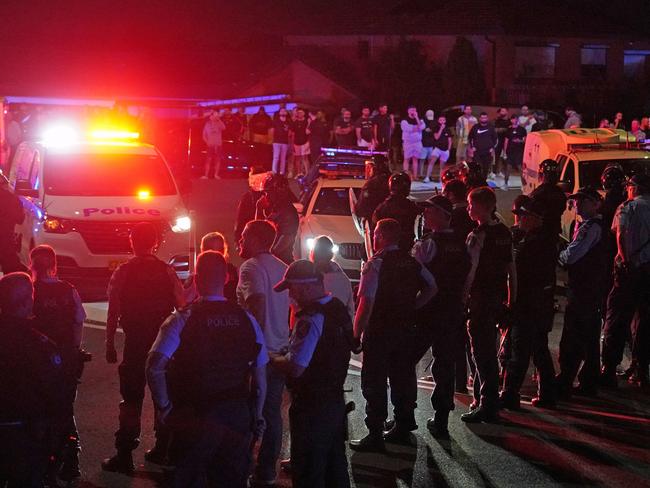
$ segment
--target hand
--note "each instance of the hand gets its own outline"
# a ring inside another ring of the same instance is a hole
[[[261,416],[256,419],[253,433],[256,439],[258,439],[262,437],[266,429],[266,423],[265,419]]]
[[[107,363],[111,364],[115,364],[117,361],[117,352],[115,346],[111,343],[107,343],[106,346],[106,351],[105,355]]]

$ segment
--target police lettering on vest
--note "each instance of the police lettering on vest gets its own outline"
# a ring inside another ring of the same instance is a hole
[[[252,322],[241,307],[226,301],[202,301],[191,305],[189,317],[182,331],[180,345],[174,354],[168,372],[172,402],[178,406],[189,405],[197,408],[213,406],[218,401],[247,399],[251,392],[250,380],[252,369],[259,351]]]

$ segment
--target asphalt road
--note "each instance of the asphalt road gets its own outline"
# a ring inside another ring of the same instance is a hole
[[[524,410],[516,413],[504,412],[502,425],[465,425],[458,419],[472,399],[467,395],[456,394],[456,409],[450,417],[451,442],[438,442],[425,431],[426,419],[433,413],[429,401],[431,384],[425,381],[419,383],[417,419],[420,429],[413,434],[411,446],[390,446],[386,455],[349,453],[351,478],[355,487],[436,487],[440,486],[477,487],[597,486],[634,487],[650,486],[650,415],[649,396],[626,384],[617,391],[603,392],[597,399],[577,398],[571,403],[562,403],[556,411],[533,410],[528,400],[536,392],[530,380],[531,368],[524,390]],[[82,487],[159,487],[165,475],[157,466],[144,464],[143,454],[152,444],[152,408],[148,399],[144,410],[142,444],[135,452],[137,471],[130,477],[100,471],[100,461],[113,453],[113,436],[117,423],[117,407],[120,399],[116,365],[108,365],[103,359],[105,304],[87,304],[89,320],[84,332],[84,345],[95,357],[87,366],[77,399],[77,420],[82,441]],[[236,202],[246,185],[244,180],[196,181],[190,200],[198,215],[198,235],[211,230],[221,230],[231,239]],[[363,420],[364,402],[360,392],[360,357],[355,357],[351,363],[347,383],[347,399],[355,401],[357,409],[349,415],[350,432],[353,437],[365,435]],[[498,191],[500,213],[506,216],[517,191]],[[553,356],[556,361],[562,318],[559,312],[550,340]],[[424,376],[429,359],[425,357],[419,366],[420,374]],[[282,475],[277,486],[292,486],[287,476]],[[118,334],[117,347],[121,354],[122,335]],[[288,455],[288,439],[283,446],[284,455]]]

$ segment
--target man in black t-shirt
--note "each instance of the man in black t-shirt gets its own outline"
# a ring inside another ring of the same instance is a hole
[[[497,145],[495,149],[495,166],[498,166],[499,159],[501,159],[503,151],[506,134],[507,131],[511,125],[508,115],[508,110],[502,107],[497,110],[497,116],[494,121],[494,126],[497,136]],[[494,171],[499,169],[495,167]]]
[[[370,108],[366,106],[362,108],[361,118],[360,116],[355,123],[355,128],[357,145],[364,148],[374,148],[374,143],[373,122],[370,116]]]
[[[348,147],[356,146],[356,137],[354,125],[351,119],[351,112],[347,109],[342,112],[342,117],[335,122],[334,130],[337,146]]]
[[[434,126],[432,135],[433,141],[433,148],[432,153],[427,171],[427,175],[425,181],[429,180],[433,167],[438,160],[440,161],[440,176],[444,171],[444,167],[449,159],[451,144],[452,146],[452,135],[446,123],[446,117],[442,115],[438,117],[437,124]]]
[[[252,138],[252,141],[256,143],[260,143],[269,144],[269,132],[272,127],[272,120],[266,112],[264,107],[261,106],[256,114],[252,116],[249,125]]]
[[[296,112],[296,117],[291,126],[291,137],[293,141],[294,167],[295,166],[293,174],[308,174],[310,166],[309,159],[310,151],[308,121],[306,118],[304,109],[300,108]]]
[[[510,165],[514,169],[520,169],[523,158],[525,141],[527,134],[526,128],[519,123],[519,117],[515,116],[510,117],[511,125],[505,135],[504,150],[505,154],[503,167],[504,173],[504,189],[508,190],[509,172]]]
[[[286,172],[286,163],[289,145],[289,133],[291,125],[291,120],[286,109],[287,108],[281,108],[274,116],[272,126],[273,159],[272,166],[272,172],[284,175]]]
[[[388,107],[386,103],[381,103],[378,108],[378,114],[373,119],[373,127],[375,144],[376,150],[387,151],[390,147],[391,137],[395,127],[395,123],[393,115],[388,113]]]

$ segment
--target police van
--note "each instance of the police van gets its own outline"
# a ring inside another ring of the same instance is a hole
[[[21,200],[26,214],[25,223],[17,229],[22,260],[27,263],[29,251],[36,245],[50,244],[57,252],[59,275],[92,294],[102,293],[113,270],[130,257],[130,230],[139,222],[151,222],[157,228],[159,235],[158,257],[170,264],[181,278],[189,276],[189,259],[191,220],[167,163],[154,146],[138,142],[138,133],[116,130],[96,130],[83,135],[68,127],[55,127],[46,131],[38,142],[22,142],[17,149],[9,176],[10,185]]]
[[[551,130],[529,133],[526,139],[521,174],[523,194],[529,194],[540,184],[538,173],[539,164],[546,159],[552,159],[558,162],[560,169],[560,186],[567,195],[574,193],[581,187],[589,186],[601,189],[600,178],[602,173],[609,164],[619,164],[627,175],[637,172],[650,172],[650,153],[644,151],[632,135],[621,130],[605,129],[578,129]],[[562,236],[570,242],[577,217],[575,207],[570,202],[562,218]]]

